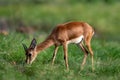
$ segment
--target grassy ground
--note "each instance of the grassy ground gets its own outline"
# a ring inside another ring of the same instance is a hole
[[[119,42],[102,40],[98,40],[98,39],[94,37],[94,38],[92,41],[92,45],[94,52],[95,66],[95,70],[93,73],[91,70],[91,66],[90,55],[88,58],[87,62],[83,71],[80,71],[80,67],[83,57],[83,53],[76,45],[72,44],[69,47],[69,63],[70,71],[66,71],[65,64],[64,66],[63,52],[62,47],[60,47],[58,52],[57,57],[55,61],[55,65],[53,67],[51,64],[51,60],[54,47],[51,47],[41,52],[41,54],[39,54],[35,62],[31,65],[24,65],[25,56],[24,54],[24,50],[21,43],[25,43],[25,44],[29,45],[32,39],[31,37],[27,38],[25,35],[16,33],[11,33],[10,35],[6,36],[0,35],[0,80],[57,80],[55,79],[60,80],[119,80],[120,78],[120,63],[119,65],[120,59],[120,47]],[[41,37],[37,37],[37,39],[38,43],[42,41]]]

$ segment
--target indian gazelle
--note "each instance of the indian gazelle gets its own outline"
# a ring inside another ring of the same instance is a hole
[[[86,59],[88,55],[89,52],[91,56],[92,65],[92,69],[94,69],[93,64],[94,63],[93,56],[93,52],[91,46],[91,41],[93,34],[94,36],[94,31],[93,29],[88,23],[84,22],[69,22],[67,23],[57,25],[57,27],[55,27],[51,33],[44,41],[37,45],[36,39],[34,39],[32,40],[30,45],[28,49],[24,43],[23,46],[24,47],[26,54],[25,52],[26,58],[26,62],[27,64],[31,64],[35,59],[37,57],[38,53],[47,48],[53,45],[55,46],[55,47],[52,59],[52,64],[54,64],[54,63],[58,49],[58,48],[61,44],[63,47],[64,53],[64,57],[66,68],[69,69],[68,60],[68,44],[73,43],[74,43],[80,46],[80,47],[84,53],[84,56],[83,61],[81,65],[82,70],[85,63],[86,63]]]

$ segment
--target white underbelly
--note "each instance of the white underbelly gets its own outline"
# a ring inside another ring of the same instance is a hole
[[[67,44],[73,43],[77,44],[81,42],[84,37],[83,35],[82,35],[78,37],[70,40],[66,42],[69,43]]]

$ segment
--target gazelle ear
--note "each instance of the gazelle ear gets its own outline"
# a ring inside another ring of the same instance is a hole
[[[27,46],[24,44],[22,44],[24,48],[25,51],[27,51]]]
[[[37,42],[35,38],[33,38],[33,41],[32,39],[31,44],[29,48],[34,49],[36,46]]]

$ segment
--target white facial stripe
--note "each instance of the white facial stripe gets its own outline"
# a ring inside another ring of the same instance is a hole
[[[72,39],[66,42],[69,44],[69,43],[73,43],[77,44],[81,42],[84,37],[83,35],[80,36],[74,39]]]

